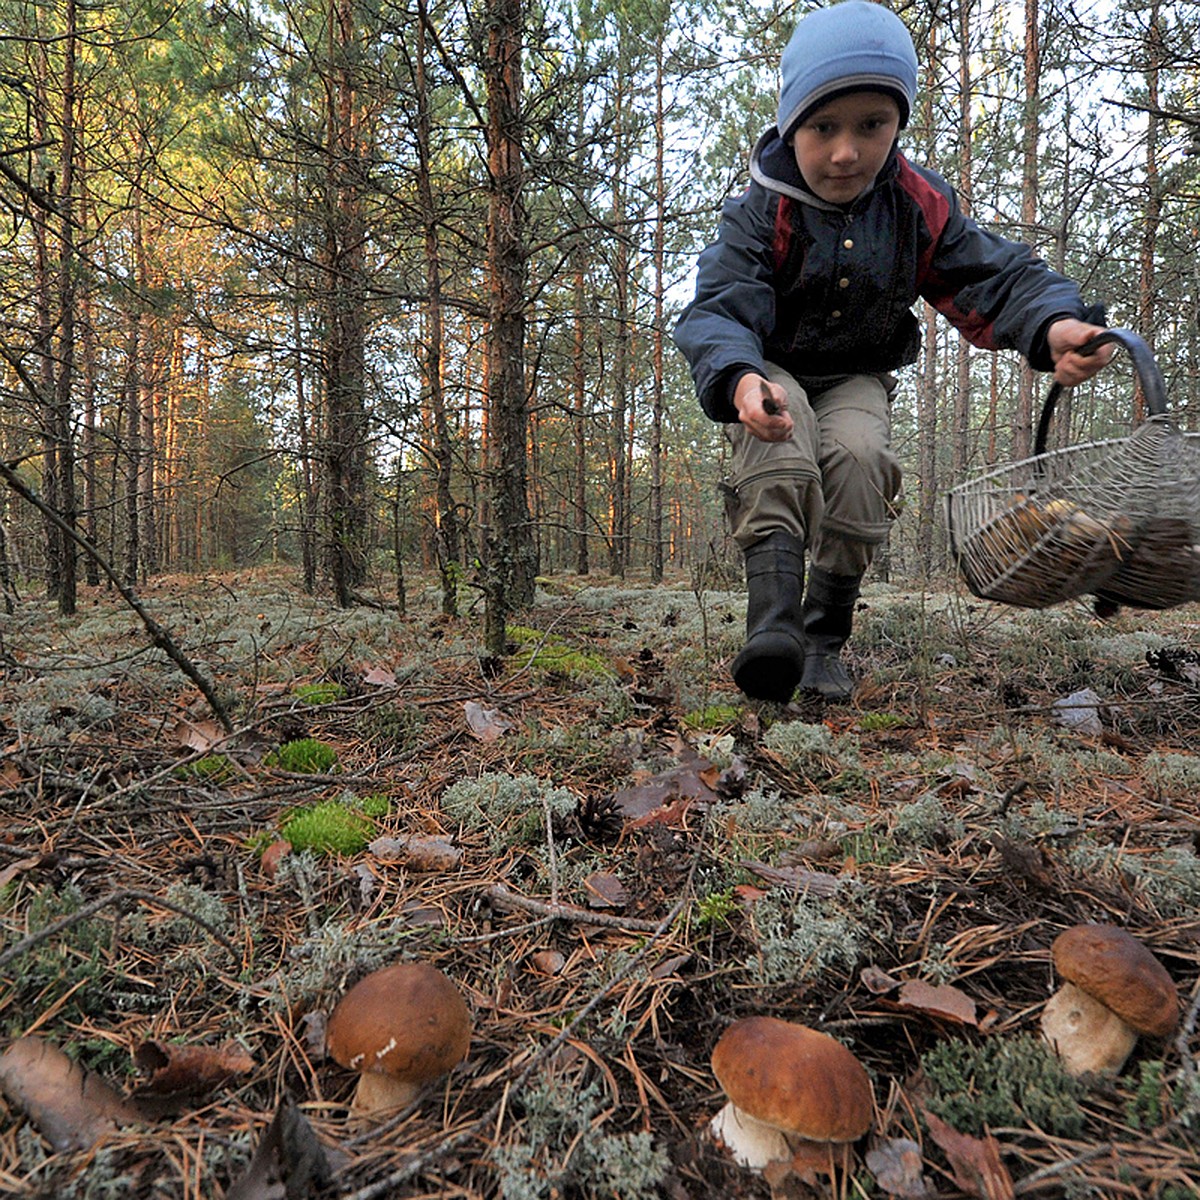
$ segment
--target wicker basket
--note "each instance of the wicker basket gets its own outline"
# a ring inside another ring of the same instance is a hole
[[[1114,341],[1130,351],[1152,415],[1127,437],[1047,451],[1045,443],[1060,387],[1053,386],[1043,407],[1034,456],[975,478],[949,490],[946,509],[951,547],[968,587],[976,596],[1023,607],[1042,608],[1089,593],[1106,602],[1161,610],[1200,598],[1200,436],[1181,432],[1167,416],[1162,377],[1145,343],[1130,331],[1113,329],[1092,340],[1089,350]]]

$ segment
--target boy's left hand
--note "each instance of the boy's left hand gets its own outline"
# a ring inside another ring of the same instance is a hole
[[[1076,350],[1106,329],[1074,318],[1063,318],[1050,324],[1046,333],[1048,347],[1055,365],[1054,378],[1061,386],[1074,386],[1095,375],[1110,361],[1115,351],[1115,345],[1106,345],[1087,355],[1078,354]]]

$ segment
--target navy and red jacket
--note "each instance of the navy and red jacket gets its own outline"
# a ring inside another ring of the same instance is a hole
[[[1054,368],[1044,336],[1049,322],[1060,317],[1086,317],[1077,285],[1047,267],[1028,247],[984,230],[961,212],[954,190],[938,173],[912,165],[895,149],[871,188],[849,206],[830,205],[806,190],[791,150],[772,127],[754,147],[749,190],[725,204],[717,240],[699,255],[696,295],[677,322],[675,340],[689,362],[701,404],[712,420],[736,423],[731,387],[748,369],[762,373],[765,359],[801,378],[887,372],[917,360],[921,334],[911,306],[922,297],[944,314],[972,344],[987,349],[1017,349],[1040,371]]]

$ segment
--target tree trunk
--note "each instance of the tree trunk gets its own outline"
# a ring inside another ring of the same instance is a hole
[[[1033,243],[1038,214],[1038,160],[1040,115],[1040,21],[1038,0],[1025,0],[1024,43],[1024,104],[1022,150],[1022,227],[1028,240]],[[1026,362],[1021,363],[1012,450],[1013,459],[1023,459],[1032,453],[1034,372]]]
[[[524,361],[525,329],[525,218],[522,196],[522,84],[521,57],[524,13],[522,0],[489,0],[486,12],[488,37],[486,69],[489,194],[487,264],[489,288],[489,323],[486,340],[491,524],[487,541],[485,638],[489,654],[503,654],[508,613],[533,601],[537,568],[527,496],[527,437],[528,415]]]
[[[650,534],[651,552],[650,573],[652,582],[662,582],[664,571],[663,489],[663,465],[664,323],[666,193],[664,165],[664,146],[665,140],[663,34],[661,27],[657,32],[655,46],[655,214],[653,251],[654,267],[654,312],[652,356],[653,372],[650,459]]]
[[[1155,261],[1162,206],[1158,154],[1159,118],[1156,114],[1160,103],[1160,72],[1165,57],[1159,0],[1152,0],[1149,11],[1146,52],[1147,120],[1145,159],[1145,197],[1139,258],[1138,331],[1152,349],[1155,341],[1156,277]],[[1133,419],[1136,425],[1145,418],[1146,405],[1142,387],[1136,386]]]
[[[355,0],[336,0],[329,13],[329,57],[332,92],[327,113],[328,144],[325,253],[326,320],[324,360],[325,422],[322,434],[321,460],[325,473],[322,490],[325,507],[325,565],[339,607],[349,607],[354,601],[354,591],[365,577],[370,513],[367,496],[367,420],[365,400],[365,243],[364,194],[367,166],[364,154],[354,63],[357,31]]]
[[[443,358],[444,338],[441,281],[442,272],[438,217],[431,174],[433,156],[431,102],[426,71],[426,28],[429,18],[426,0],[419,0],[419,16],[416,29],[415,94],[416,122],[417,182],[424,232],[426,289],[423,382],[434,434],[431,455],[435,469],[435,546],[442,587],[442,613],[456,616],[461,553],[457,514],[452,485],[453,449],[447,418],[443,381]]]

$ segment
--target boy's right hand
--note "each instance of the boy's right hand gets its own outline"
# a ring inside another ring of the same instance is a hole
[[[762,375],[750,373],[743,376],[736,385],[733,400],[740,421],[754,437],[766,442],[780,442],[788,440],[792,434],[794,422],[787,410],[786,394],[780,385],[770,383]]]

